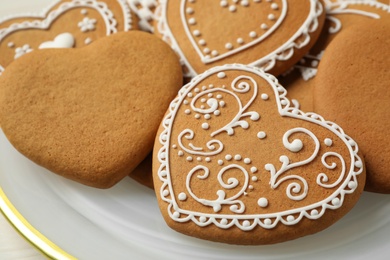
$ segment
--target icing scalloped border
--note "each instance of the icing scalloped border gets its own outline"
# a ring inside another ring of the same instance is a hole
[[[238,64],[234,64],[216,67],[209,70],[202,74],[197,76],[180,90],[177,97],[171,103],[169,107],[169,112],[165,117],[162,123],[163,130],[159,136],[158,140],[162,146],[157,153],[160,165],[157,173],[162,185],[159,192],[162,200],[168,203],[168,213],[173,220],[177,222],[183,222],[192,221],[199,226],[206,226],[213,224],[220,228],[225,229],[235,226],[245,231],[251,230],[258,225],[264,228],[269,229],[274,228],[279,222],[285,225],[293,225],[299,223],[303,217],[314,220],[319,218],[324,214],[327,209],[339,209],[343,204],[345,195],[353,193],[357,187],[357,181],[356,176],[362,173],[363,169],[363,163],[361,159],[358,155],[358,146],[354,140],[344,133],[341,127],[334,123],[326,120],[322,117],[314,113],[306,113],[300,110],[286,98],[287,91],[279,84],[277,78],[257,68]],[[173,119],[176,115],[179,106],[192,88],[199,82],[210,75],[227,70],[241,70],[253,73],[265,79],[273,88],[279,113],[282,117],[286,116],[311,122],[322,126],[337,135],[345,144],[350,152],[351,160],[351,168],[344,182],[332,195],[321,201],[308,206],[276,213],[251,215],[227,215],[209,214],[184,210],[180,209],[176,201],[170,179],[168,151],[169,150],[170,130],[173,124]],[[356,183],[355,187],[348,187],[350,181]],[[291,220],[287,217],[293,214],[298,216]],[[334,203],[335,198],[339,198],[338,203]]]
[[[275,65],[277,61],[285,61],[291,58],[295,49],[300,49],[306,46],[310,41],[310,33],[315,32],[318,28],[318,19],[324,11],[322,4],[316,0],[310,0],[310,11],[305,21],[292,37],[281,46],[269,54],[264,57],[247,65],[250,65],[258,67],[267,71],[271,70]],[[166,17],[164,11],[168,0],[159,0],[159,4],[156,9],[155,14],[155,18],[157,25],[157,30],[162,36],[163,40],[170,44],[173,50],[179,55],[183,69],[185,77],[195,77],[197,74],[192,67],[181,50],[176,40],[172,34],[166,21]],[[304,41],[297,41],[303,37]]]

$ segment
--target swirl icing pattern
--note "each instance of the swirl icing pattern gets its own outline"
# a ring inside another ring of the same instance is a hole
[[[313,113],[304,113],[286,98],[286,90],[280,85],[275,77],[260,70],[238,64],[216,67],[195,78],[180,90],[179,94],[173,102],[162,124],[162,129],[158,138],[158,149],[154,149],[158,160],[157,177],[161,185],[157,193],[164,203],[164,209],[174,222],[183,223],[192,222],[201,227],[212,225],[224,230],[235,226],[243,231],[250,231],[259,227],[270,230],[280,225],[292,226],[306,219],[314,220],[323,217],[327,211],[339,209],[359,185],[358,177],[364,172],[363,162],[359,156],[357,144],[337,125]]]

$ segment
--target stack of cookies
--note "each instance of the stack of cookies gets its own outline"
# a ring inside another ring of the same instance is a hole
[[[390,193],[390,175],[387,171],[390,154],[390,122],[387,112],[390,95],[385,89],[389,84],[390,8],[388,3],[372,0],[213,0],[88,0],[61,0],[54,3],[39,15],[8,16],[0,20],[0,126],[12,145],[29,159],[61,176],[92,187],[109,188],[128,176],[155,190],[162,216],[172,229],[188,235],[208,240],[233,244],[254,245],[278,243],[318,232],[335,223],[353,208],[363,191]]]

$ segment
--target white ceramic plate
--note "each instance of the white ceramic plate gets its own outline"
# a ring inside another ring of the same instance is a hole
[[[204,241],[182,235],[168,228],[160,214],[154,192],[127,178],[111,189],[101,190],[86,187],[59,177],[36,165],[21,155],[9,144],[4,135],[0,131],[0,209],[22,234],[49,257],[56,258],[67,258],[72,256],[81,259],[243,259],[352,259],[387,259],[390,252],[390,201],[388,195],[365,193],[357,205],[351,212],[335,225],[320,233],[293,241],[270,246],[234,246]],[[48,4],[50,0],[31,1],[27,0],[1,0],[0,5],[0,15],[27,11],[33,4],[36,11]]]

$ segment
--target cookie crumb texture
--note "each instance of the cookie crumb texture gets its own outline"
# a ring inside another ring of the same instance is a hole
[[[358,153],[357,144],[336,125],[313,113],[305,113],[297,109],[286,97],[286,90],[279,85],[276,78],[257,69],[241,65],[226,65],[214,68],[195,78],[183,88],[172,103],[161,126],[155,143],[154,156],[154,182],[161,212],[170,227],[187,235],[219,242],[251,245],[276,243],[315,233],[328,227],[348,212],[357,201],[364,187],[365,177],[364,163]]]
[[[321,2],[316,0],[291,1],[285,0],[251,1],[203,0],[160,0],[156,10],[155,20],[156,34],[165,39],[181,57],[186,77],[192,77],[216,66],[232,63],[241,63],[259,67],[275,75],[282,73],[299,60],[310,48],[315,42],[320,33],[325,17],[325,11]]]
[[[0,81],[0,117],[2,129],[11,143],[23,154],[38,164],[65,177],[90,186],[107,189],[129,174],[151,151],[158,127],[166,109],[182,84],[182,76],[181,67],[175,53],[162,41],[156,37],[147,33],[133,31],[119,33],[99,40],[84,48],[76,49],[52,49],[35,51],[13,62],[2,75]]]

